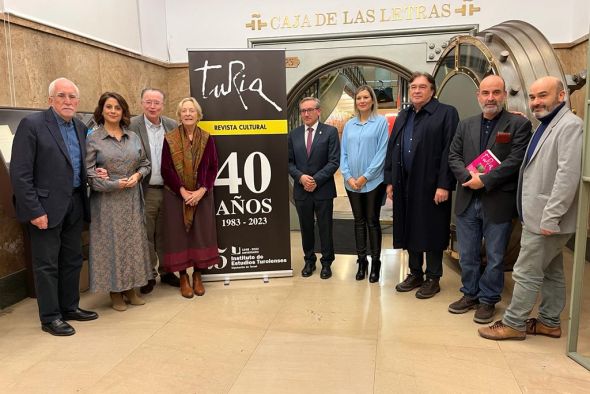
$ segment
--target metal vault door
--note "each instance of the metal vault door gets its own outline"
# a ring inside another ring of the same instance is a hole
[[[441,56],[433,72],[438,88],[438,97],[441,101],[454,106],[458,111],[461,119],[481,113],[475,94],[481,80],[488,75],[495,74],[504,78],[508,94],[505,109],[524,113],[533,123],[533,128],[539,123],[532,114],[528,106],[527,88],[538,78],[549,75],[560,78],[566,88],[568,102],[570,93],[584,85],[585,80],[579,76],[566,76],[551,45],[539,30],[524,21],[507,21],[473,35],[462,35],[453,38]],[[517,259],[520,247],[521,226],[518,220],[514,220],[513,229],[504,261],[506,269],[511,269]],[[455,217],[453,213],[451,224],[451,249],[456,253]]]
[[[528,108],[527,87],[538,78],[550,75],[561,79],[564,85],[570,88],[565,99],[569,99],[569,93],[579,88],[579,76],[566,76],[551,45],[539,30],[524,21],[507,21],[470,36],[461,35],[453,38],[441,56],[433,72],[439,90],[438,99],[457,108],[461,118],[477,114],[481,112],[475,97],[475,91],[484,77],[491,74],[499,75],[504,78],[509,93],[506,105],[507,110],[522,112],[533,121],[534,125],[538,123]]]

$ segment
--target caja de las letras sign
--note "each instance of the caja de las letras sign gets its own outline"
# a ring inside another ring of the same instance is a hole
[[[258,11],[251,12],[245,24],[245,28],[251,30],[311,30],[315,27],[332,27],[360,24],[380,24],[379,28],[390,28],[395,22],[402,21],[449,18],[453,16],[472,16],[482,11],[481,2],[473,0],[464,0],[452,2],[427,2],[402,4],[390,7],[370,8],[362,8],[328,11],[330,12],[305,12],[289,15],[266,15],[262,12]]]

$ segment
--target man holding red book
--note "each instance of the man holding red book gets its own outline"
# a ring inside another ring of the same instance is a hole
[[[490,75],[483,79],[477,92],[477,98],[483,113],[463,120],[459,124],[449,151],[449,164],[458,182],[455,209],[462,281],[461,291],[463,295],[459,300],[449,305],[449,312],[459,314],[475,309],[474,321],[483,324],[493,321],[496,303],[500,301],[504,283],[503,258],[510,235],[512,219],[517,217],[516,198],[519,171],[531,134],[531,123],[525,117],[504,111],[504,106],[507,95],[504,81],[500,76]],[[495,157],[501,163],[494,168],[485,168],[483,172],[470,170],[466,168],[486,155]],[[480,271],[482,238],[484,239],[487,259],[485,270]]]

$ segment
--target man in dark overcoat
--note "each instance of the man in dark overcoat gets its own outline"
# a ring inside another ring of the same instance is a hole
[[[451,192],[455,186],[455,179],[448,165],[448,153],[459,119],[458,112],[454,107],[441,103],[434,97],[436,90],[434,77],[427,73],[414,73],[410,79],[410,98],[412,105],[400,112],[396,120],[389,142],[386,156],[384,181],[387,185],[387,195],[393,202],[393,247],[408,250],[410,272],[406,279],[395,287],[398,292],[407,292],[419,287],[415,297],[422,299],[430,298],[440,291],[439,280],[442,275],[442,255],[449,243],[451,208]],[[426,271],[422,268],[424,252],[426,256]]]

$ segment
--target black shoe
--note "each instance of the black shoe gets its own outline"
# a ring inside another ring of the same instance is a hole
[[[302,271],[301,270],[301,274],[303,277],[307,277],[311,276],[316,269],[316,265],[315,262],[306,262],[304,267]]]
[[[149,279],[147,284],[141,287],[140,286],[140,290],[141,294],[148,294],[152,292],[156,284],[156,280],[154,279]]]
[[[378,282],[380,277],[380,272],[381,264],[380,260],[376,259],[372,259],[371,266],[371,268],[369,278],[369,282],[372,283]]]
[[[473,318],[474,322],[481,324],[487,324],[493,321],[495,313],[495,306],[490,304],[480,303],[477,308]]]
[[[329,279],[332,275],[331,267],[328,265],[322,265],[322,268],[320,274],[320,278],[323,279]]]
[[[420,289],[415,293],[416,298],[423,299],[427,299],[433,297],[436,293],[440,292],[439,278],[427,278],[420,287]]]
[[[365,256],[364,258],[359,258],[357,259],[358,269],[355,278],[358,281],[364,280],[367,274],[368,268],[368,262]]]
[[[79,308],[74,311],[66,312],[62,312],[62,320],[67,321],[67,320],[86,321],[94,320],[98,318],[98,314],[96,312],[84,310]]]
[[[176,287],[180,287],[180,281],[178,277],[175,274],[171,273],[166,273],[162,275],[161,276],[161,283],[165,283],[171,286]]]
[[[455,314],[462,314],[468,312],[468,311],[477,307],[479,303],[477,299],[469,297],[464,295],[461,299],[450,304],[448,308],[448,312]]]
[[[41,327],[43,331],[47,332],[55,336],[70,336],[75,334],[75,329],[71,325],[61,319],[57,319],[49,323],[42,323]]]
[[[396,285],[395,289],[399,292],[408,292],[416,288],[420,287],[423,283],[424,281],[422,276],[412,275],[414,274],[408,274],[405,280],[397,285]]]

